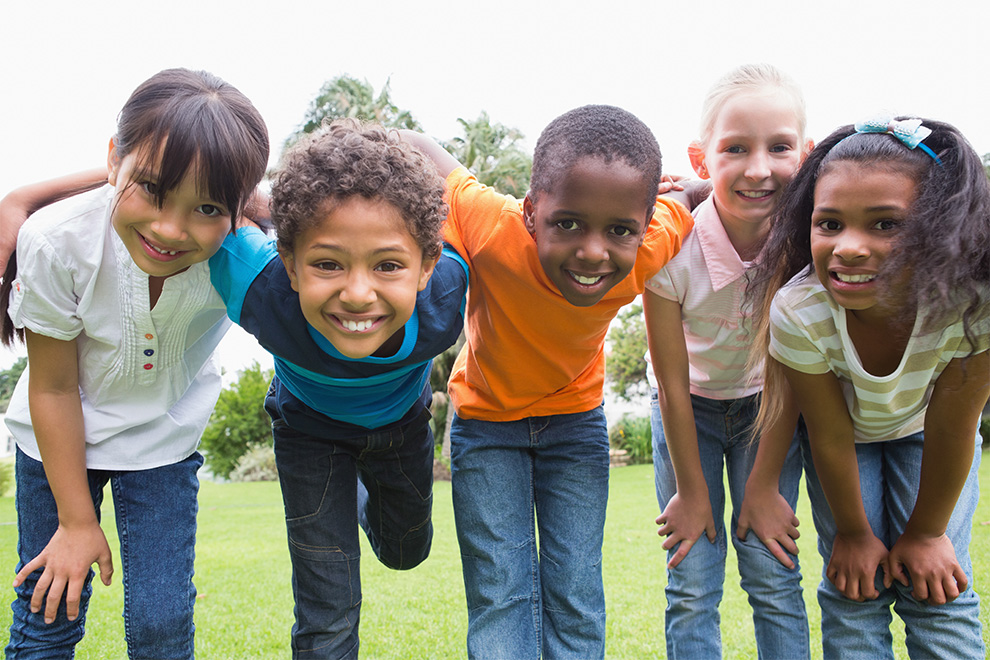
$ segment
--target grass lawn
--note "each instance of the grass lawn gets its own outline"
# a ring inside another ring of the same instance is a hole
[[[289,632],[292,622],[292,602],[280,496],[275,483],[221,484],[205,482],[201,489],[196,583],[199,591],[196,613],[198,657],[208,660],[285,658],[289,656]],[[361,634],[363,658],[464,658],[466,616],[448,482],[438,483],[435,487],[435,538],[431,557],[418,568],[400,574],[378,564],[366,543]],[[663,658],[664,558],[653,520],[657,512],[651,465],[622,468],[612,471],[604,563],[608,610],[608,658]],[[124,659],[121,574],[119,565],[110,589],[96,583],[87,622],[89,632],[76,653],[80,660]],[[756,658],[751,615],[730,555],[722,613],[722,637],[726,658]],[[814,594],[821,570],[807,498],[802,497],[798,513],[804,534],[799,542],[814,657],[820,657],[819,611]],[[978,590],[985,603],[990,602],[990,498],[984,496],[977,511],[971,548]],[[15,559],[16,532],[13,497],[0,497],[0,563],[12,578]],[[0,641],[5,642],[11,613],[5,605],[0,612]],[[981,487],[990,490],[990,458],[987,454],[981,468]],[[902,627],[895,623],[896,654],[905,658]],[[115,528],[112,519],[103,522],[116,556]],[[988,606],[983,607],[984,638],[989,638]],[[5,603],[12,598],[12,590],[6,587]]]

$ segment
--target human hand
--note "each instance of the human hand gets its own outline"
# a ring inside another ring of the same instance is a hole
[[[680,182],[685,180],[686,178],[680,175],[663,174],[658,187],[658,195],[663,195],[673,190],[678,191],[683,191],[684,189]]]
[[[44,571],[35,586],[30,605],[31,612],[36,613],[41,610],[42,603],[45,599],[45,623],[50,625],[54,620],[64,592],[66,603],[67,617],[71,621],[78,617],[81,592],[93,562],[99,565],[101,582],[110,586],[113,570],[111,553],[104,534],[98,523],[93,522],[74,528],[65,528],[60,524],[52,538],[41,553],[25,565],[17,574],[13,583],[14,588],[20,586],[31,573],[44,566]]]
[[[913,586],[912,596],[919,601],[926,601],[932,605],[941,605],[956,599],[968,586],[968,580],[957,560],[951,541],[944,533],[938,536],[919,536],[906,533],[899,538],[890,551],[888,559],[891,577],[905,586]]]
[[[888,550],[884,545],[870,530],[863,534],[857,535],[837,534],[833,542],[832,553],[827,566],[826,575],[839,591],[852,600],[859,602],[875,599],[880,595],[875,586],[876,569],[882,566],[884,573],[884,584],[889,586],[890,572],[887,562]]]
[[[679,564],[703,534],[714,544],[716,537],[715,525],[708,496],[692,498],[683,497],[678,491],[670,500],[656,522],[659,526],[658,535],[667,537],[662,546],[667,551],[680,544],[666,566],[671,569]]]
[[[771,488],[747,486],[738,519],[736,534],[739,539],[744,540],[749,529],[754,533],[779,562],[791,570],[796,566],[790,556],[799,554],[795,540],[801,536],[798,530],[799,520],[785,498],[775,489]]]

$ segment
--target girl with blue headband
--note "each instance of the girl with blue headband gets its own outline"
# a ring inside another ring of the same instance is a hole
[[[824,657],[892,658],[891,604],[905,623],[910,657],[985,657],[968,547],[978,494],[980,443],[977,428],[990,388],[990,186],[979,157],[955,127],[929,120],[883,118],[837,129],[812,152],[782,198],[749,290],[761,325],[755,352],[766,355],[765,393],[757,425],[767,426],[779,415],[782,392],[791,387],[811,436],[806,475],[825,569],[819,589]]]

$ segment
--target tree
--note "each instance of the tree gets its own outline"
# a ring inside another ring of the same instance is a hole
[[[376,97],[372,85],[366,80],[362,81],[346,75],[341,75],[326,81],[311,104],[299,128],[286,142],[285,147],[290,146],[305,134],[311,133],[319,128],[325,120],[350,117],[379,123],[386,127],[421,130],[419,123],[409,111],[401,109],[391,101],[389,81],[385,83],[380,93]]]
[[[982,161],[988,178],[990,178],[990,153],[982,155]]]
[[[533,160],[519,145],[524,136],[518,129],[509,128],[498,122],[492,123],[487,112],[482,111],[476,120],[470,121],[461,118],[457,120],[464,132],[464,137],[456,137],[443,146],[462,164],[476,176],[480,182],[493,187],[501,192],[522,198],[528,190]]]
[[[264,370],[256,361],[240,372],[238,380],[222,392],[202,438],[205,462],[213,474],[226,478],[236,467],[241,457],[253,448],[272,444],[270,420],[262,404],[273,375],[273,370]]]
[[[644,356],[648,348],[645,321],[642,305],[634,304],[622,309],[616,317],[616,322],[609,331],[608,339],[611,349],[607,357],[606,370],[611,389],[617,396],[628,401],[638,394],[644,393],[648,386]]]
[[[9,370],[0,371],[0,413],[5,413],[16,384],[27,365],[27,360],[24,356],[17,359]]]

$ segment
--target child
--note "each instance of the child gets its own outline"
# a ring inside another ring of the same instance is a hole
[[[607,430],[602,409],[605,332],[618,309],[642,292],[646,281],[675,253],[693,221],[681,205],[656,198],[661,166],[660,151],[650,130],[630,113],[610,106],[584,106],[556,118],[543,132],[536,145],[530,193],[520,202],[482,185],[441,148],[424,144],[447,180],[449,213],[445,235],[472,267],[466,326],[467,342],[454,367],[449,386],[456,412],[451,431],[453,502],[468,604],[468,655],[477,658],[604,657],[605,613],[601,568],[609,466]]]
[[[226,302],[230,318],[253,334],[275,357],[275,376],[265,404],[273,420],[274,445],[286,516],[296,620],[292,632],[293,658],[357,658],[361,599],[358,524],[365,530],[377,558],[392,569],[411,569],[423,561],[430,551],[434,440],[429,426],[431,394],[429,380],[432,358],[451,346],[460,335],[468,275],[464,261],[441,245],[441,228],[446,212],[442,183],[431,163],[391,131],[342,119],[288,151],[273,181],[271,207],[278,247],[259,231],[244,229],[229,237],[210,264],[214,284]]]
[[[8,268],[0,301],[7,343],[16,327],[25,331],[30,369],[18,383],[5,419],[17,443],[16,480],[19,561],[7,657],[71,657],[82,635],[95,561],[106,585],[113,572],[110,550],[99,524],[104,485],[111,483],[121,543],[125,597],[124,617],[129,654],[136,657],[183,658],[193,657],[193,567],[198,485],[196,473],[203,459],[195,450],[220,390],[220,375],[210,356],[228,326],[222,302],[211,288],[206,260],[218,249],[263,174],[268,156],[267,130],[258,112],[240,92],[211,74],[176,69],[159,72],[136,89],[122,109],[107,161],[110,185],[46,209],[22,226],[18,248],[20,274]]]
[[[981,160],[955,128],[937,121],[880,119],[838,129],[813,151],[783,197],[754,279],[763,319],[760,348],[769,347],[767,395],[760,413],[764,426],[775,419],[780,375],[789,383],[808,428],[814,467],[806,472],[825,570],[819,589],[824,657],[891,657],[891,603],[905,623],[907,648],[912,657],[985,657],[968,547],[978,492],[979,439],[976,427],[990,387],[990,191]]]
[[[755,466],[758,446],[750,441],[750,428],[757,412],[761,382],[747,362],[748,317],[741,308],[747,272],[765,237],[772,208],[810,148],[804,137],[805,116],[803,99],[797,85],[770,65],[746,65],[729,72],[710,90],[702,108],[701,141],[692,143],[688,153],[697,175],[712,182],[713,194],[694,211],[696,225],[680,252],[648,283],[644,301],[652,365],[647,374],[656,385],[651,398],[656,493],[662,512],[657,520],[669,554],[665,632],[668,658],[709,658],[721,656],[719,610],[725,573],[726,545],[724,514],[723,462],[727,471],[736,549],[742,583],[753,608],[757,645],[762,658],[808,658],[808,626],[795,556],[796,521],[794,512],[801,472],[800,448],[793,434],[796,414],[765,434],[760,443],[763,474]],[[754,531],[747,535],[749,517]]]

